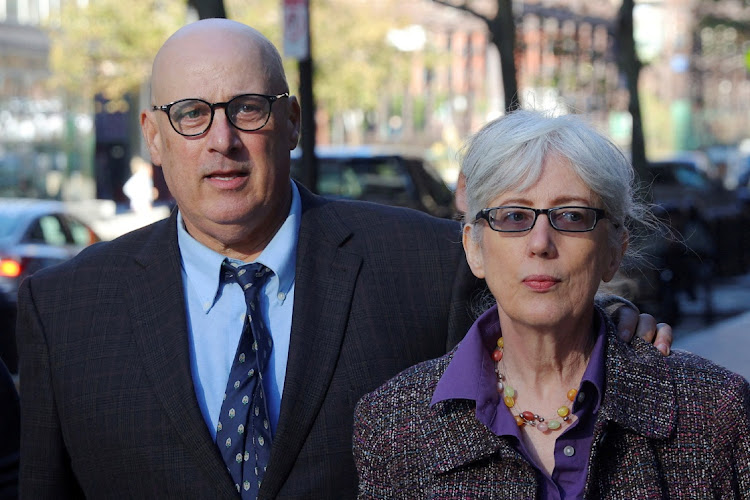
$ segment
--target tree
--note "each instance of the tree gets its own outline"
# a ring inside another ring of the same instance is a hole
[[[200,19],[215,18],[227,18],[223,0],[188,0],[188,4],[196,10]]]
[[[310,20],[311,44],[314,61],[314,91],[316,107],[333,120],[351,124],[350,116],[355,115],[361,118],[364,114],[375,112],[383,98],[403,90],[408,77],[408,60],[406,54],[400,52],[387,41],[388,32],[407,23],[398,0],[380,0],[376,2],[361,0],[313,0],[311,4]],[[232,18],[252,25],[269,37],[279,49],[283,51],[282,14],[279,0],[261,0],[250,3],[240,0],[227,0],[228,15]],[[298,87],[296,61],[285,60],[285,65],[292,88]],[[349,125],[349,130],[360,125]]]
[[[154,54],[169,35],[186,22],[185,0],[147,0],[136,2],[123,2],[119,0],[98,0],[85,7],[79,7],[76,2],[67,2],[61,13],[60,27],[50,28],[51,44],[50,55],[51,83],[74,95],[93,97],[97,93],[116,101],[127,94],[138,90],[148,79]]]
[[[126,94],[136,92],[149,78],[153,56],[169,35],[187,22],[187,5],[194,6],[200,17],[213,17],[223,12],[228,17],[256,27],[283,51],[281,5],[279,0],[147,0],[136,2],[124,2],[120,0],[98,0],[80,8],[76,2],[66,2],[59,28],[51,28],[51,64],[53,83],[77,95],[102,95],[116,101]],[[315,59],[315,94],[318,105],[333,117],[353,111],[374,111],[384,92],[403,88],[408,74],[406,57],[387,42],[387,31],[406,23],[397,0],[384,0],[376,2],[345,0],[314,0],[311,14],[312,45]],[[284,60],[292,89],[297,86],[296,61]]]
[[[629,94],[629,101],[628,108],[632,118],[631,161],[636,172],[641,179],[647,179],[646,174],[648,169],[645,148],[645,143],[639,95],[638,82],[642,64],[637,55],[634,37],[633,24],[633,18],[634,0],[623,0],[618,14],[616,35],[617,39],[617,58],[620,69],[625,75]]]
[[[461,4],[449,0],[432,0],[438,4],[448,6],[468,13],[482,20],[487,26],[490,33],[492,42],[499,50],[506,111],[511,111],[519,107],[517,78],[515,61],[516,33],[515,20],[512,10],[513,0],[497,0],[497,8],[493,16],[483,13],[472,5],[471,0],[462,0]]]

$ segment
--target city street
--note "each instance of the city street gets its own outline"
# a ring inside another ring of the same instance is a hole
[[[673,348],[687,350],[707,358],[750,379],[750,273],[739,277],[725,278],[717,281],[713,294],[714,320],[708,323],[703,319],[703,301],[700,296],[694,302],[685,298],[681,298],[681,309],[684,313],[683,320],[673,327],[675,338]]]

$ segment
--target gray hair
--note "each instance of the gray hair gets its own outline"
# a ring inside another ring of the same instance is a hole
[[[648,208],[635,200],[635,175],[631,164],[616,145],[576,115],[551,116],[537,111],[517,110],[490,122],[468,140],[462,151],[461,169],[466,179],[466,197],[468,211],[465,215],[465,223],[472,224],[475,215],[501,193],[529,188],[540,178],[545,157],[555,156],[568,161],[571,167],[588,187],[599,197],[610,220],[610,240],[613,245],[620,245],[628,222],[644,220]]]

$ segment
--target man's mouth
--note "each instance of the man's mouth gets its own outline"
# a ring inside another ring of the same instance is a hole
[[[216,173],[208,174],[206,177],[213,179],[222,180],[232,180],[238,177],[247,177],[249,173],[243,172],[225,172],[223,173]]]

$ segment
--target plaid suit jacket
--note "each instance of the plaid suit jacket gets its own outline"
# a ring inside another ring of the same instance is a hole
[[[19,293],[18,337],[22,402],[21,491],[24,498],[232,498],[237,494],[199,410],[191,379],[185,306],[174,215],[167,219],[109,242],[92,246],[67,263],[41,271],[24,282]],[[357,479],[351,452],[352,415],[357,399],[409,365],[441,355],[458,342],[472,322],[466,302],[480,283],[472,277],[463,257],[458,224],[412,211],[367,203],[324,200],[301,187],[303,213],[297,253],[295,297],[288,365],[278,426],[260,496],[264,498],[347,498],[356,496]]]
[[[655,499],[670,498],[715,499],[750,499],[750,385],[745,379],[693,354],[676,350],[666,358],[652,346],[636,337],[629,346],[618,340],[610,322],[606,355],[606,387],[603,403],[597,417],[588,468],[585,499]],[[536,470],[511,445],[507,438],[497,436],[475,418],[475,402],[464,400],[444,401],[429,407],[437,383],[452,358],[454,352],[410,368],[359,401],[355,414],[354,452],[360,479],[360,499],[487,498],[520,500],[537,498],[538,479]]]

